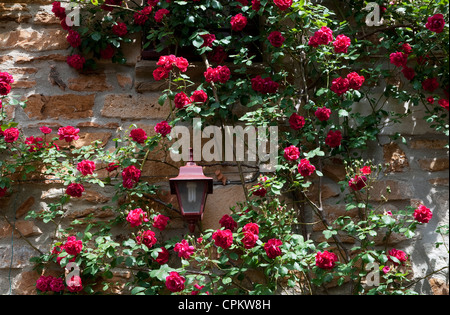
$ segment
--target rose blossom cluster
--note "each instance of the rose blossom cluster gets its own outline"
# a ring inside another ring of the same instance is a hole
[[[259,75],[251,79],[251,81],[252,89],[257,92],[264,94],[273,94],[277,92],[279,87],[279,84],[271,79],[270,77],[263,78]]]
[[[5,96],[9,94],[11,90],[11,84],[14,83],[14,80],[12,76],[7,72],[0,72],[0,96]],[[1,101],[0,103],[0,109],[1,107]]]
[[[360,75],[359,74],[355,72],[351,72],[344,79],[343,77],[339,77],[333,80],[330,89],[339,96],[343,95],[344,94],[349,90],[351,89],[355,90],[359,90],[362,86],[365,80],[364,76]]]
[[[197,90],[193,92],[193,93],[190,98],[184,91],[180,92],[175,95],[174,101],[176,108],[181,109],[182,109],[194,103],[197,104],[203,104],[207,102],[208,98],[208,97],[205,91],[201,90]]]
[[[261,176],[258,181],[260,181],[253,187],[252,188],[252,194],[255,196],[261,197],[265,197],[267,193],[267,188],[266,190],[265,184],[268,178],[264,176]]]
[[[133,165],[131,165],[123,169],[122,174],[122,183],[124,188],[131,189],[137,184],[140,179],[141,173],[141,171]]]
[[[158,61],[156,65],[160,66],[153,71],[153,76],[156,81],[160,81],[161,80],[169,77],[170,71],[174,70],[175,66],[181,72],[186,72],[189,66],[189,62],[183,57],[177,57],[174,55],[167,55],[165,56],[161,56]]]
[[[69,236],[64,244],[59,245],[53,247],[51,254],[56,256],[56,263],[61,264],[61,260],[68,256],[64,254],[67,254],[73,256],[69,261],[74,262],[77,256],[77,255],[81,253],[83,248],[83,244],[81,240],[77,240],[75,236]]]
[[[56,293],[61,292],[65,290],[65,286],[64,281],[62,278],[58,277],[54,277],[50,275],[51,276],[41,276],[37,279],[36,284],[36,289],[40,291],[41,292],[54,292]]]
[[[206,80],[206,82],[210,83],[212,82],[216,83],[220,82],[221,83],[225,83],[230,79],[231,73],[230,69],[226,66],[217,66],[216,68],[210,67],[204,72],[204,76]]]

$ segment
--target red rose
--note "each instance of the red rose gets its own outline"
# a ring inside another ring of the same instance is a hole
[[[349,79],[340,77],[335,79],[332,82],[331,88],[330,89],[338,95],[340,96],[348,91],[349,87]]]
[[[181,242],[177,243],[174,247],[174,251],[177,252],[178,252],[178,257],[181,257],[185,259],[189,259],[190,256],[194,253],[195,249],[193,246],[189,245],[188,241],[184,239]]]
[[[252,187],[253,193],[251,193],[255,196],[261,197],[265,197],[267,193],[267,191],[265,187],[263,187],[262,183],[259,183]]]
[[[231,26],[233,31],[242,31],[245,27],[247,24],[247,19],[243,14],[239,13],[231,18]]]
[[[178,272],[173,271],[168,274],[170,275],[166,277],[166,281],[165,283],[167,288],[172,292],[178,292],[183,291],[185,287],[184,282],[185,284],[185,278],[181,276],[180,276]]]
[[[177,57],[174,55],[167,55],[165,56],[160,56],[160,57],[157,63],[158,66],[162,66],[165,70],[169,71],[173,69],[173,65],[176,63]]]
[[[84,176],[93,174],[93,173],[95,170],[95,164],[93,161],[87,160],[83,160],[77,164],[77,170],[83,174]]]
[[[166,9],[162,8],[155,12],[155,21],[159,23],[162,22],[163,18],[170,13],[170,11]]]
[[[333,41],[333,37],[332,30],[329,28],[324,26],[320,29],[314,33],[314,34],[310,39],[308,45],[312,46],[313,47],[317,47],[320,45],[327,45],[331,42]]]
[[[316,266],[322,269],[326,269],[329,270],[334,268],[335,264],[338,260],[338,259],[337,255],[331,252],[325,251],[323,253],[319,251],[316,255],[315,257],[316,261]]]
[[[226,66],[219,66],[215,69],[217,69],[219,78],[219,82],[222,83],[226,83],[230,78],[231,73],[229,68]]]
[[[137,234],[136,239],[137,244],[143,244],[150,248],[155,244],[156,244],[157,240],[154,232],[150,230],[145,230],[147,231],[141,231]]]
[[[159,81],[165,78],[168,78],[170,70],[166,70],[165,68],[161,67],[159,67],[153,71],[153,76],[155,80],[155,81]]]
[[[122,22],[118,22],[117,24],[112,27],[112,32],[116,35],[122,37],[126,35],[128,33],[127,26],[126,24]]]
[[[181,109],[191,104],[191,100],[184,92],[180,92],[175,95],[174,101],[176,108]]]
[[[110,162],[106,168],[107,171],[110,172],[111,172],[117,169],[118,167],[119,169],[119,165],[115,162],[111,162],[111,164]]]
[[[194,91],[191,97],[191,101],[194,103],[205,103],[208,99],[208,97],[205,91],[201,90],[198,90]]]
[[[440,99],[438,102],[439,105],[443,108],[447,110],[449,110],[449,100],[445,99]]]
[[[135,185],[139,180],[142,172],[133,165],[132,165],[127,167],[122,171],[122,175],[123,185],[124,187],[130,189],[134,187]]]
[[[52,129],[46,126],[43,126],[39,128],[42,133],[46,134],[50,134],[52,131]]]
[[[50,291],[50,285],[51,281],[55,278],[52,276],[40,276],[36,282],[36,289],[42,292]]]
[[[242,244],[244,245],[244,248],[249,249],[253,248],[258,240],[258,235],[250,231],[245,231],[244,234],[244,236],[242,240]]]
[[[351,187],[354,191],[358,191],[367,186],[367,177],[365,176],[361,176],[355,175],[355,177],[350,179],[350,180],[348,183],[349,187]]]
[[[70,184],[69,184],[66,190],[66,194],[73,197],[81,197],[84,190],[85,190],[83,185],[81,184],[76,183],[72,183]]]
[[[18,138],[20,133],[18,129],[13,127],[14,128],[9,128],[5,130],[4,130],[3,134],[5,141],[5,142],[10,143],[15,142]]]
[[[348,52],[348,48],[351,44],[351,42],[350,38],[342,34],[337,36],[335,41],[333,42],[334,50],[335,53],[346,53]]]
[[[61,7],[61,3],[58,1],[56,1],[52,3],[52,11],[56,17],[57,17],[61,20],[65,20],[66,17],[65,8]]]
[[[409,46],[411,45],[407,43],[403,43],[401,47],[404,53],[408,55],[412,53],[413,51],[411,46]]]
[[[71,126],[65,126],[67,127],[62,127],[58,129],[59,140],[64,140],[67,142],[75,141],[79,139],[80,138],[78,134],[80,130]]]
[[[81,38],[80,34],[76,31],[70,29],[66,38],[70,45],[75,48],[80,46],[81,44]]]
[[[213,233],[212,238],[215,242],[215,245],[224,249],[227,249],[232,245],[233,241],[233,236],[231,231],[229,230],[217,230],[217,231]]]
[[[168,134],[170,134],[171,130],[171,126],[166,122],[168,121],[163,121],[159,123],[154,127],[155,132],[159,133],[163,137],[164,137]]]
[[[252,89],[258,92],[265,94],[271,94],[276,93],[279,87],[278,83],[273,81],[270,77],[263,78],[259,75],[254,78],[251,79]]]
[[[67,239],[66,243],[62,246],[64,246],[64,250],[70,255],[76,256],[78,254],[82,251],[83,245],[81,240],[77,240],[75,236],[69,236]]]
[[[290,117],[289,119],[289,123],[292,129],[297,130],[299,130],[303,128],[305,124],[305,120],[303,116],[298,115],[297,113],[293,113]]]
[[[314,165],[310,164],[309,160],[305,159],[301,159],[299,164],[298,166],[298,170],[300,174],[304,177],[311,176],[314,172],[316,169]]]
[[[153,219],[153,226],[161,231],[163,231],[166,227],[170,218],[161,214],[157,214]]]
[[[269,42],[275,47],[281,47],[283,44],[285,40],[285,39],[279,31],[272,31],[268,37]]]
[[[252,9],[255,11],[259,11],[259,10],[261,6],[260,0],[252,0]]]
[[[219,64],[220,64],[227,58],[227,54],[225,50],[222,46],[216,46],[218,47],[214,47],[213,51],[208,53],[208,59],[212,62]]]
[[[433,93],[439,86],[439,84],[436,78],[428,78],[422,82],[422,86],[424,90]]]
[[[428,223],[431,219],[433,215],[430,209],[423,205],[418,205],[420,206],[416,209],[415,210],[413,215],[415,220],[416,220],[421,223]]]
[[[0,198],[5,196],[7,192],[8,188],[7,187],[1,188],[0,186]]]
[[[139,128],[135,128],[137,129],[132,129],[130,133],[130,138],[131,136],[132,140],[140,144],[144,144],[147,139],[148,138],[146,133],[143,129]]]
[[[428,17],[428,20],[425,26],[426,26],[426,28],[433,32],[440,33],[444,30],[445,24],[444,16],[441,14],[435,14],[434,16],[430,17]]]
[[[339,130],[334,131],[330,130],[327,135],[325,141],[326,144],[333,148],[341,145],[342,137],[341,131]]]
[[[393,64],[398,67],[405,67],[407,62],[408,55],[407,55],[403,52],[396,52],[390,54],[390,63]]]
[[[68,281],[67,286],[68,291],[72,292],[73,293],[79,292],[83,290],[82,281],[80,277],[78,276],[72,276],[70,280]]]
[[[188,60],[183,57],[177,57],[175,61],[175,65],[178,67],[181,72],[186,72],[189,65]]]
[[[212,82],[216,83],[218,82],[222,83],[226,83],[230,78],[231,73],[229,68],[226,66],[219,66],[215,68],[208,68],[206,72],[204,72],[204,77],[205,75],[206,82]]]
[[[396,258],[400,263],[400,264],[406,261],[408,258],[405,252],[392,248],[388,253],[388,260],[394,263],[394,265],[398,266],[399,264],[399,263],[393,260],[392,257]]]
[[[108,44],[105,49],[100,50],[100,55],[102,59],[111,59],[114,55],[116,51],[114,47],[113,46]]]
[[[361,76],[356,73],[357,72],[352,72],[347,75],[347,79],[349,80],[349,88],[355,90],[356,90],[360,89],[365,80],[364,76]]]
[[[406,66],[402,69],[402,72],[406,79],[410,81],[415,77],[415,72],[413,68],[410,68]]]
[[[126,219],[130,224],[131,227],[135,227],[139,226],[143,224],[143,222],[148,222],[147,214],[140,208],[136,208],[128,213]]]
[[[282,252],[280,248],[278,247],[282,245],[282,241],[278,239],[270,239],[265,243],[264,248],[264,249],[267,255],[270,259],[274,259],[282,254]]]
[[[7,72],[0,72],[0,82],[4,82],[8,84],[10,84],[14,83],[14,81],[13,76],[12,76]]]
[[[214,41],[216,40],[216,36],[213,34],[203,34],[205,35],[200,35],[200,36],[203,40],[204,41],[201,47],[212,47]]]
[[[316,118],[317,118],[321,121],[326,121],[330,118],[331,112],[331,110],[325,107],[321,107],[316,110],[315,113]]]
[[[242,230],[244,232],[249,231],[255,234],[259,234],[259,228],[258,224],[251,222],[245,225]]]
[[[236,228],[237,228],[237,224],[233,218],[230,215],[226,214],[219,220],[219,225],[220,223],[221,227],[229,230],[232,231]]]
[[[168,250],[166,248],[162,247],[159,250],[159,252],[157,258],[155,260],[158,264],[162,265],[168,262],[170,254]]]
[[[139,25],[144,25],[145,23],[149,18],[149,14],[150,14],[152,10],[152,6],[148,6],[141,10],[135,13],[134,14],[133,19],[134,17],[134,24]]]
[[[293,161],[297,160],[300,156],[300,149],[293,145],[290,146],[285,148],[284,151],[284,155],[285,159],[289,161]]]
[[[31,152],[36,152],[42,148],[43,146],[44,139],[40,137],[29,136],[31,137],[27,137],[24,143],[28,145],[29,147],[28,151]]]
[[[291,0],[273,0],[274,4],[282,11],[283,11],[291,7],[293,1]]]
[[[0,95],[3,95],[4,96],[9,94],[11,90],[11,87],[8,83],[0,81]]]
[[[371,174],[372,170],[371,171],[371,167],[366,165],[367,166],[362,167],[360,170],[362,174],[367,175]]]
[[[82,70],[86,61],[85,58],[80,55],[76,54],[75,55],[69,56],[67,58],[67,64],[71,67],[75,68],[77,70]]]

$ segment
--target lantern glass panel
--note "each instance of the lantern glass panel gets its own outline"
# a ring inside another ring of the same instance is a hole
[[[179,181],[178,184],[178,189],[181,203],[184,213],[191,214],[200,213],[203,202],[203,199],[205,195],[206,188],[206,182],[202,181]]]

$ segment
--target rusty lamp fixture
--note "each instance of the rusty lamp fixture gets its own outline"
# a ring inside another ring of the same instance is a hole
[[[203,218],[203,216],[207,195],[213,193],[213,179],[204,175],[202,167],[197,165],[193,160],[192,148],[190,151],[190,159],[185,166],[180,167],[179,175],[175,178],[171,178],[169,182],[172,196],[176,194],[178,201],[180,210],[182,215],[189,225],[189,229],[192,234],[194,232],[196,223]]]

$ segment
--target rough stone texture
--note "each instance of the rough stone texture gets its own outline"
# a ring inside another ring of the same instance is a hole
[[[405,153],[399,146],[396,142],[392,142],[383,146],[384,154],[384,161],[390,166],[386,168],[386,172],[400,172],[409,166],[409,163]]]
[[[67,49],[69,45],[66,39],[67,34],[64,30],[58,29],[45,29],[40,32],[33,30],[16,30],[3,33],[0,33],[0,50],[13,49],[23,49],[29,51],[38,51],[61,50]]]
[[[105,97],[104,105],[101,111],[102,116],[110,118],[133,119],[140,119],[148,117],[155,119],[166,119],[170,113],[170,108],[168,104],[161,106],[158,103],[158,99],[161,94],[157,93],[151,93],[153,94],[143,95],[122,94],[116,95],[112,94]]]
[[[434,295],[449,295],[449,285],[447,280],[447,282],[443,280],[436,278],[432,278],[428,280],[431,287],[432,291]]]
[[[69,89],[74,91],[83,92],[108,91],[112,90],[112,86],[107,83],[107,78],[105,74],[96,74],[92,75],[79,75],[78,77],[69,79],[68,84]]]
[[[71,94],[47,96],[40,94],[33,94],[28,97],[27,107],[24,109],[30,119],[40,119],[51,118],[56,120],[61,119],[87,118],[93,116],[93,109],[95,98],[95,94],[87,95],[81,95]]]
[[[432,172],[436,172],[446,170],[449,168],[449,159],[447,158],[427,158],[425,159],[419,159],[418,162],[421,168],[427,171]]]

